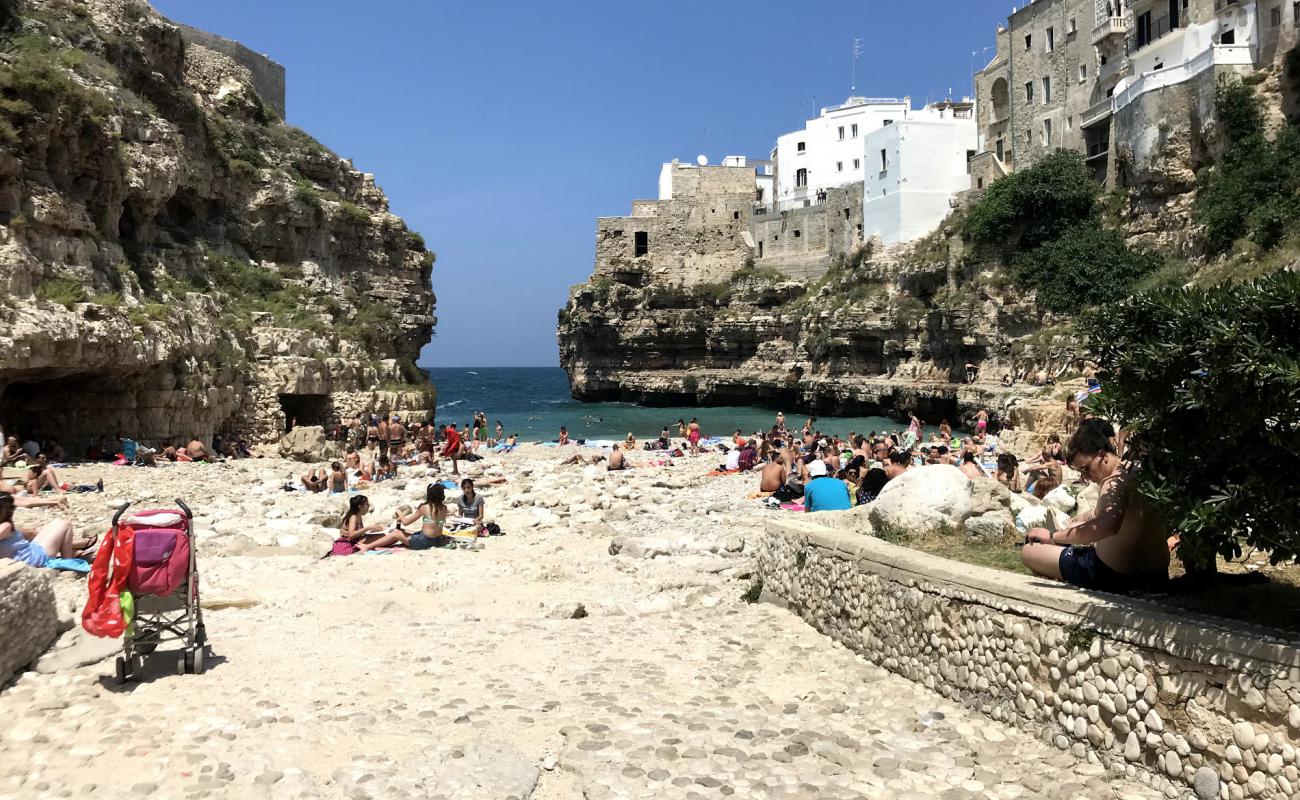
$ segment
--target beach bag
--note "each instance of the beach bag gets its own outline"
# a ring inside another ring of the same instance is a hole
[[[189,568],[190,546],[189,538],[184,531],[173,528],[145,528],[135,532],[133,567],[127,582],[127,588],[137,596],[146,595],[166,596],[172,594],[185,580]]]
[[[90,634],[97,637],[117,638],[121,636],[127,625],[123,612],[120,597],[132,569],[134,545],[132,528],[127,527],[115,531],[111,530],[104,535],[88,578],[88,599],[82,614],[82,626]]]
[[[341,538],[334,541],[330,553],[331,556],[346,556],[354,554],[358,552],[358,547],[350,541],[343,538]]]

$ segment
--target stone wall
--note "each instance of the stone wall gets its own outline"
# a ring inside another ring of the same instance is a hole
[[[53,644],[59,632],[55,597],[46,572],[9,559],[2,559],[0,563],[0,686],[5,685],[18,672],[36,660]]]
[[[756,250],[763,255],[755,259],[757,267],[772,269],[797,280],[815,280],[824,276],[837,256],[847,256],[856,245],[862,243],[863,184],[859,182],[828,190],[826,200],[816,205],[753,216],[749,226]]]
[[[257,53],[239,42],[181,24],[176,24],[186,45],[196,45],[225,54],[247,70],[254,88],[263,101],[274,108],[281,118],[286,117],[286,69],[266,55]]]
[[[1300,789],[1296,747],[1300,739],[1300,650],[1257,629],[1168,610],[1148,602],[1080,591],[1054,582],[948,561],[881,541],[800,521],[770,522],[756,554],[764,589],[776,595],[817,629],[882,666],[991,717],[1027,730],[1118,775],[1144,778],[1170,789],[1172,798],[1190,787],[1198,799],[1290,798]]]

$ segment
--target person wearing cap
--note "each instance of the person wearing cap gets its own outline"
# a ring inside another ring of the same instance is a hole
[[[827,466],[822,460],[815,460],[806,465],[809,479],[805,487],[804,498],[805,511],[810,513],[815,512],[849,510],[853,505],[847,488],[844,482],[828,474]]]

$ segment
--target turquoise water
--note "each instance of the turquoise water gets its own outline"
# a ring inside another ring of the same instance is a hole
[[[567,426],[572,439],[620,439],[631,432],[639,439],[657,436],[666,425],[676,437],[676,420],[698,417],[705,435],[729,436],[737,427],[747,433],[772,427],[777,409],[750,407],[643,407],[629,403],[581,403],[571,398],[565,372],[558,368],[431,368],[431,381],[437,389],[437,421],[462,425],[471,421],[474,411],[484,411],[492,427],[500,419],[508,435],[514,433],[527,442],[556,440],[560,426]],[[902,430],[901,423],[879,417],[819,417],[817,427],[824,432],[841,434]],[[806,417],[784,409],[788,428],[801,428]]]

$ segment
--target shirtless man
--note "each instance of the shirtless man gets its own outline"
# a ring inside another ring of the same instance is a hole
[[[197,439],[192,439],[185,449],[187,454],[192,461],[207,461],[211,460],[209,453],[205,445]]]
[[[2,460],[2,465],[7,466],[12,465],[19,460],[25,459],[26,455],[17,437],[10,435],[7,439],[3,449]]]
[[[959,468],[967,477],[973,480],[979,478],[987,476],[982,467],[977,460],[975,454],[968,451],[963,453],[962,462]]]
[[[376,436],[378,440],[378,448],[380,455],[387,455],[389,451],[390,439],[389,423],[386,416],[379,419],[376,429]]]
[[[1122,463],[1111,441],[1094,426],[1084,426],[1072,436],[1067,449],[1070,465],[1089,481],[1099,483],[1101,491],[1098,503],[1093,511],[1077,517],[1064,529],[1053,533],[1041,528],[1030,530],[1021,555],[1025,565],[1039,575],[1062,580],[1080,587],[1120,593],[1147,588],[1159,590],[1168,579],[1169,553],[1165,524],[1133,487],[1130,468]]]
[[[901,475],[911,467],[912,463],[912,459],[911,454],[906,450],[896,449],[889,452],[883,466],[886,476],[890,481]]]
[[[628,465],[626,464],[624,454],[619,444],[615,443],[608,458],[607,471],[616,471],[626,469]]]
[[[350,447],[345,456],[344,462],[347,468],[351,470],[360,470],[361,464],[361,458],[356,449]]]
[[[396,456],[402,455],[406,437],[406,430],[399,416],[393,415],[392,419],[388,427],[388,435],[390,446],[390,452]]]
[[[763,465],[761,473],[760,492],[774,492],[787,482],[788,471],[784,463],[778,459]]]
[[[310,492],[317,493],[324,491],[327,487],[329,476],[328,472],[324,467],[311,469],[308,473],[301,476],[300,479],[304,487]]]

